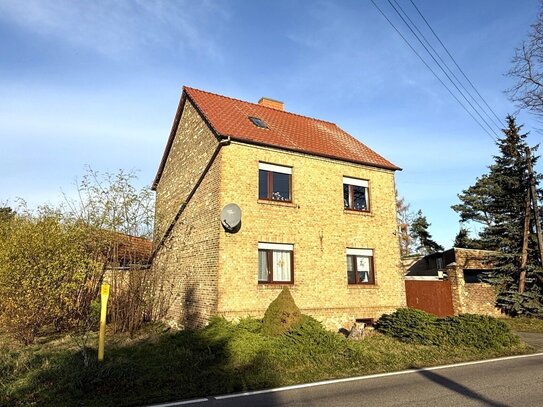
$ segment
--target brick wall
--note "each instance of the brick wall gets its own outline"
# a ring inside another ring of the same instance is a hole
[[[492,252],[480,250],[454,248],[456,261],[452,266],[447,268],[451,284],[455,314],[468,313],[496,316],[501,316],[501,311],[495,307],[496,299],[496,294],[495,289],[492,285],[484,283],[465,283],[464,276],[464,269],[481,270],[493,268],[489,260]]]
[[[496,299],[496,295],[494,287],[488,284],[480,283],[473,283],[464,285],[464,305],[463,312],[466,313],[480,314],[496,316],[502,316],[501,311],[495,307]]]
[[[257,283],[258,261],[258,242],[294,243],[294,284],[289,286],[296,302],[302,311],[321,319],[331,328],[350,325],[356,318],[376,318],[405,304],[405,290],[400,262],[396,220],[393,172],[311,156],[233,142],[222,150],[221,183],[220,198],[221,206],[234,202],[242,208],[242,228],[236,235],[221,231],[219,251],[218,313],[232,319],[248,315],[262,316],[268,305],[280,292],[282,285],[263,285]],[[273,203],[258,200],[258,169],[259,161],[292,167],[292,204]],[[373,248],[376,282],[375,286],[347,285],[346,252],[347,248]],[[350,212],[343,210],[343,176],[369,180],[371,213]]]
[[[464,270],[459,267],[447,268],[449,274],[449,278],[451,282],[452,295],[455,314],[468,313],[496,316],[502,316],[501,311],[495,307],[496,301],[496,294],[495,289],[492,285],[484,283],[465,283],[463,274]]]
[[[155,222],[154,243],[157,244],[176,214],[179,207],[183,203],[207,165],[217,144],[217,139],[202,119],[197,111],[187,98],[174,140],[172,145],[161,177],[156,189]]]
[[[493,252],[485,250],[454,248],[454,258],[457,266],[462,269],[466,268],[469,269],[492,269],[491,256]]]
[[[464,312],[463,309],[465,300],[463,286],[464,288],[463,273],[460,268],[457,268],[455,263],[452,264],[447,266],[446,269],[446,273],[451,284],[451,293],[453,305],[454,314],[457,315]]]
[[[220,204],[218,200],[220,185],[220,152],[194,195],[175,225],[169,237],[158,251],[153,262],[153,270],[163,278],[163,293],[168,303],[166,319],[173,319],[183,327],[196,327],[205,324],[210,317],[216,313],[217,305],[217,288]],[[155,244],[159,241],[169,224],[176,214],[181,204],[194,186],[208,163],[217,145],[217,140],[191,104],[187,101],[162,177],[157,187],[156,214]]]

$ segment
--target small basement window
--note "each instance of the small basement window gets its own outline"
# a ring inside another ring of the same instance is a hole
[[[266,123],[261,119],[256,117],[250,116],[249,115],[249,120],[256,126],[260,128],[268,129],[268,127]]]
[[[374,319],[372,318],[357,318],[356,321],[356,323],[364,323],[365,325],[365,327],[373,327],[374,325]]]

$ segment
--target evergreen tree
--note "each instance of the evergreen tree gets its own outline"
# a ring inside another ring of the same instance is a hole
[[[7,206],[0,206],[0,240],[4,238],[7,235],[11,220],[14,219],[15,215],[15,211],[11,208]]]
[[[462,227],[461,227],[458,233],[455,238],[455,240],[453,246],[457,248],[470,248],[470,243],[469,232],[466,228]]]
[[[428,230],[430,225],[420,209],[416,215],[411,225],[411,232],[413,240],[417,242],[417,250],[418,252],[426,255],[435,252],[444,250],[443,247],[433,240],[431,235]]]
[[[12,208],[5,206],[7,207],[0,207],[0,222],[5,222],[11,220],[15,215],[15,210],[14,212]]]
[[[482,225],[483,229],[479,235],[479,241],[483,249],[494,250],[500,253],[495,260],[496,269],[487,276],[487,281],[499,285],[498,305],[511,314],[543,314],[542,298],[543,290],[543,275],[537,259],[537,249],[534,239],[530,239],[526,291],[523,295],[518,294],[518,284],[523,237],[526,199],[529,184],[526,153],[526,133],[521,133],[522,126],[517,126],[514,117],[507,116],[507,128],[503,130],[504,137],[497,140],[499,154],[494,157],[494,163],[489,168],[489,172],[476,180],[475,184],[458,195],[461,203],[452,207],[460,215],[461,221],[473,221]],[[532,165],[534,165],[538,157],[532,157]],[[533,230],[533,220],[529,230]],[[540,179],[536,174],[536,182]]]
[[[479,240],[480,239],[476,239],[470,238],[469,231],[466,227],[462,226],[459,231],[455,238],[453,246],[457,248],[476,249],[481,249],[483,248]]]

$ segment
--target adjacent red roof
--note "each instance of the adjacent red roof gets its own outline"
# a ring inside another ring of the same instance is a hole
[[[288,112],[211,93],[188,87],[184,87],[180,106],[181,110],[187,96],[203,116],[219,138],[229,137],[234,140],[255,144],[260,144],[278,148],[342,160],[392,170],[401,170],[393,164],[341,129],[336,124]],[[163,159],[153,186],[158,183],[181,115],[178,111]],[[262,119],[268,127],[267,129],[259,128],[249,120],[249,116]]]
[[[129,263],[146,263],[149,261],[152,251],[152,241],[146,239],[117,232],[116,235],[116,250],[115,254],[118,261],[122,260]]]

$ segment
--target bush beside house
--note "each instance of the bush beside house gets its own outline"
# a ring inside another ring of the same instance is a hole
[[[408,343],[439,346],[464,347],[471,347],[479,349],[501,349],[519,344],[519,338],[513,332],[507,323],[494,317],[480,315],[466,314],[451,317],[439,318],[419,310],[408,308],[398,310],[392,314],[382,316],[376,325],[376,329],[382,333]]]

